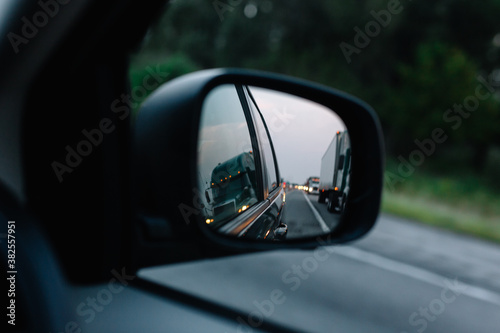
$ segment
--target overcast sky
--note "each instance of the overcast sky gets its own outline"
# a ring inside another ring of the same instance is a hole
[[[345,126],[341,119],[330,109],[323,106],[295,96],[265,89],[252,87],[251,91],[265,119],[270,132],[275,149],[282,178],[286,181],[303,185],[309,176],[320,176],[321,159],[336,132],[345,130]]]

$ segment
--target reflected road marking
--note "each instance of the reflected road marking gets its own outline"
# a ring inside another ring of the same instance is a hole
[[[330,230],[321,216],[316,209],[312,204],[309,199],[305,193],[306,192],[302,192],[302,193],[304,196],[313,213],[321,228],[325,233],[330,233],[331,230]]]

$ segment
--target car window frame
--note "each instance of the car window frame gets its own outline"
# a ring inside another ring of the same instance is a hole
[[[272,202],[282,186],[281,177],[278,163],[277,158],[275,151],[273,142],[265,119],[261,112],[259,107],[248,86],[245,86],[245,91],[248,104],[253,107],[250,107],[253,117],[254,117],[253,121],[256,122],[255,118],[259,117],[262,122],[265,133],[263,133],[267,138],[270,148],[273,159],[274,170],[276,178],[276,187],[269,191],[269,184],[267,184],[267,177],[263,177],[265,178],[267,194],[266,198],[272,199]],[[267,164],[264,160],[262,166],[266,173],[270,171],[267,170]],[[264,147],[259,146],[260,150],[263,151]],[[259,141],[260,145],[265,144],[259,140]]]
[[[244,212],[229,219],[225,226],[220,229],[221,232],[229,234],[242,235],[246,233],[252,225],[268,211],[280,193],[281,186],[278,186],[270,192],[268,191],[267,180],[265,173],[266,168],[262,152],[261,141],[257,131],[253,112],[250,106],[246,90],[246,86],[239,84],[230,84],[235,87],[247,124],[253,151],[255,165],[257,186],[256,191],[258,202]],[[274,149],[272,149],[274,159]]]
[[[253,117],[251,109],[249,105],[243,85],[238,84],[234,84],[240,101],[250,134],[250,138],[252,145],[256,171],[257,188],[256,189],[258,202],[264,202],[267,198],[266,192],[267,182],[265,175],[264,157],[261,150],[260,141],[255,123]]]

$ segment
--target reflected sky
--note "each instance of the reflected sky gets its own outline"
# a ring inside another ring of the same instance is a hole
[[[205,191],[210,185],[212,172],[217,165],[237,156],[244,152],[248,152],[252,150],[249,131],[242,107],[234,85],[223,85],[214,89],[208,94],[204,103],[201,118],[201,122],[200,135],[198,145],[198,167],[200,183],[200,188]]]
[[[330,109],[308,100],[291,95],[262,88],[252,87],[250,89],[266,121],[274,146],[281,174],[284,181],[303,184],[309,176],[319,176],[321,160],[336,131],[345,131],[345,126],[341,119]]]

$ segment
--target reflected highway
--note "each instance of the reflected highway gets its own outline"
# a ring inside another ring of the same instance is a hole
[[[327,212],[327,204],[318,203],[318,195],[314,194],[307,194],[301,190],[289,190],[286,194],[286,200],[285,211],[283,217],[283,222],[287,224],[288,228],[288,233],[287,238],[292,238],[312,236],[316,236],[323,233],[327,233],[335,227],[338,223],[340,215],[333,213]]]

